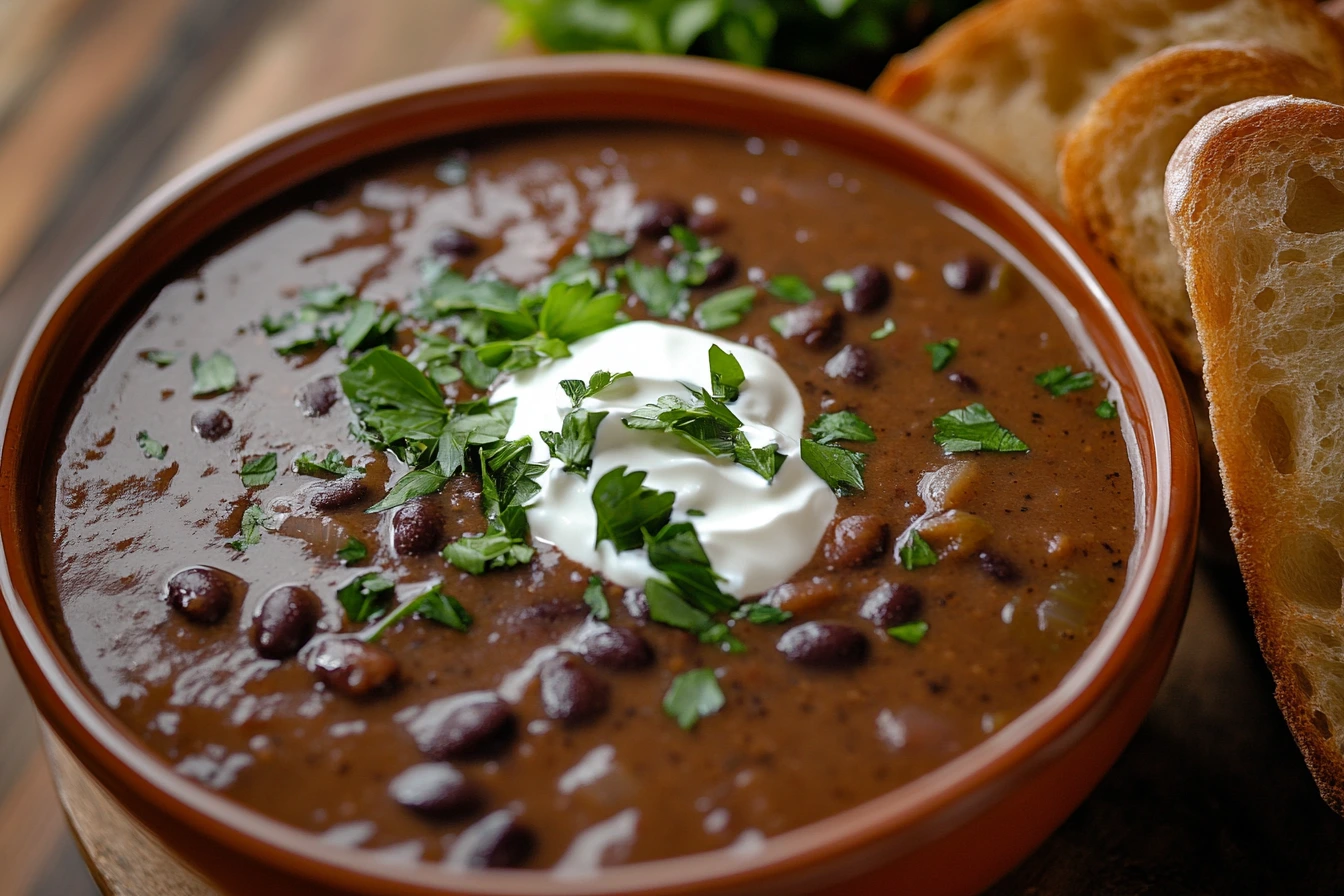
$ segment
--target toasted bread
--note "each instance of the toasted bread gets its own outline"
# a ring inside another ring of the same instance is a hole
[[[1235,542],[1261,647],[1275,678],[1277,699],[1327,802],[1344,813],[1344,348],[1344,107],[1319,100],[1280,97],[1246,100],[1217,110],[1204,117],[1178,146],[1167,170],[1166,201],[1173,241],[1184,264],[1194,319],[1203,346],[1210,415]]]
[[[1186,293],[1184,272],[1171,242],[1162,193],[1167,163],[1182,137],[1207,113],[1223,105],[1258,96],[1287,94],[1337,101],[1344,100],[1344,83],[1295,55],[1264,46],[1221,43],[1199,43],[1170,48],[1151,56],[1118,79],[1088,110],[1065,143],[1058,162],[1062,202],[1069,215],[1121,272],[1163,335],[1176,358],[1186,370],[1198,374],[1204,365]]]
[[[1121,75],[1153,53],[1180,43],[1215,40],[1253,41],[1295,53],[1339,80],[1344,80],[1344,49],[1334,22],[1317,11],[1310,0],[993,0],[953,20],[917,50],[895,58],[873,87],[874,95],[976,148],[1045,199],[1059,203],[1056,159],[1065,137],[1092,102]]]

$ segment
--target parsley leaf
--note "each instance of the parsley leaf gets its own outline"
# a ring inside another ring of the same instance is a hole
[[[1097,417],[1108,420],[1115,419],[1118,415],[1117,407],[1111,400],[1103,400],[1097,407],[1095,411]]]
[[[562,462],[564,471],[574,473],[586,480],[592,466],[592,454],[598,427],[608,415],[607,411],[592,412],[581,409],[573,409],[564,416],[560,432],[542,431],[540,436],[550,450],[553,458]]]
[[[918,645],[923,640],[929,629],[928,623],[924,621],[915,621],[886,629],[888,635],[897,640],[912,646]]]
[[[739,397],[741,388],[745,382],[745,373],[734,355],[713,344],[708,351],[712,397],[730,403]]]
[[[534,549],[519,538],[514,537],[503,531],[491,531],[479,536],[464,536],[447,545],[442,552],[444,559],[456,567],[472,575],[480,575],[491,569],[500,569],[530,562],[534,554]]]
[[[593,489],[591,498],[597,517],[597,545],[604,540],[610,540],[618,551],[637,549],[644,544],[644,531],[659,531],[668,523],[675,498],[673,492],[660,492],[642,485],[647,475],[644,471],[627,472],[625,465],[609,471],[600,478]]]
[[[624,426],[631,429],[657,431],[677,436],[692,450],[712,456],[724,457],[734,454],[734,435],[742,423],[723,403],[701,391],[701,404],[694,405],[674,395],[664,395],[651,404],[640,407],[622,420]]]
[[[339,379],[362,428],[357,433],[364,441],[391,451],[411,466],[419,465],[421,458],[436,446],[451,414],[437,386],[407,359],[385,347],[377,347],[360,356],[341,373]]]
[[[176,361],[177,357],[175,353],[154,349],[142,351],[139,355],[140,358],[161,368],[171,365]]]
[[[651,315],[660,318],[684,319],[689,307],[689,289],[673,281],[661,267],[641,264],[634,258],[624,264],[625,275],[632,290],[645,305]]]
[[[474,620],[456,598],[443,592],[441,583],[435,583],[428,590],[416,597],[399,605],[380,619],[378,623],[359,636],[367,643],[373,643],[394,625],[413,614],[464,633],[468,631]]]
[[[254,458],[244,462],[238,473],[244,486],[250,488],[264,486],[273,481],[277,473],[278,465],[277,455],[274,451]]]
[[[669,229],[675,243],[680,249],[667,264],[667,274],[674,283],[686,286],[701,286],[708,277],[708,266],[722,255],[722,250],[718,247],[704,246],[696,235],[689,229],[681,225],[674,225]]]
[[[328,474],[338,476],[353,476],[358,477],[364,475],[364,469],[359,467],[346,464],[344,455],[338,449],[331,449],[325,458],[319,458],[315,453],[306,451],[294,458],[291,465],[293,470],[300,475],[315,476],[320,477]]]
[[[350,622],[356,623],[366,622],[383,614],[386,603],[394,596],[394,582],[378,572],[368,572],[357,576],[338,589],[337,596]]]
[[[828,444],[841,440],[871,442],[877,440],[872,427],[851,411],[822,414],[808,429],[819,443]]]
[[[271,521],[261,506],[253,504],[246,508],[241,519],[240,530],[240,538],[226,543],[228,547],[240,552],[245,551],[247,547],[259,543],[262,531],[271,525]]]
[[[610,617],[610,607],[604,592],[602,579],[596,575],[592,575],[583,594],[583,599],[589,608],[593,618],[599,621],[607,621]]]
[[[855,278],[851,272],[846,270],[838,270],[823,278],[822,287],[831,292],[839,294],[854,289],[856,284]]]
[[[768,279],[765,284],[765,290],[770,294],[783,300],[798,304],[803,304],[815,299],[815,291],[802,279],[796,275],[776,275]]]
[[[413,499],[438,492],[446,485],[448,478],[433,470],[422,469],[411,471],[402,476],[389,491],[384,498],[367,509],[367,513],[378,513],[393,509],[402,505]]]
[[[757,291],[755,286],[748,285],[725,290],[705,300],[697,306],[694,312],[694,319],[703,330],[713,331],[738,325],[752,309]]]
[[[950,338],[937,342],[929,343],[924,346],[925,350],[931,355],[932,369],[936,373],[942,371],[953,359],[956,355],[959,347],[959,340],[955,338]]]
[[[881,327],[871,333],[870,338],[874,340],[881,340],[886,338],[896,331],[896,325],[893,319],[887,318]]]
[[[1073,372],[1072,367],[1068,365],[1063,365],[1038,374],[1034,378],[1034,383],[1046,389],[1053,397],[1059,397],[1072,392],[1091,388],[1095,382],[1095,375],[1090,371]]]
[[[237,372],[233,360],[222,351],[217,351],[203,361],[198,354],[193,354],[191,360],[191,369],[193,377],[192,395],[196,397],[206,396],[233,390],[237,384]]]
[[[665,575],[672,586],[693,606],[707,613],[712,613],[730,610],[738,606],[737,599],[721,591],[718,585],[719,577],[715,574],[699,540],[693,525],[688,522],[668,523],[651,536],[649,529],[644,532],[650,565]]]
[[[152,438],[147,431],[143,431],[137,432],[136,439],[137,443],[146,458],[162,460],[166,457],[168,446]]]
[[[366,544],[354,536],[348,538],[346,544],[335,553],[343,565],[353,565],[365,559],[368,555],[368,549]]]
[[[974,403],[964,408],[951,411],[934,420],[935,440],[948,454],[972,451],[985,451],[1002,453],[1025,452],[1030,449],[1023,441],[998,423],[992,415],[982,404]]]
[[[764,625],[783,624],[793,618],[793,612],[782,610],[772,605],[755,602],[741,605],[731,616],[736,620],[744,620],[756,625]]]
[[[590,231],[585,238],[585,243],[590,257],[594,259],[605,260],[621,258],[629,253],[632,248],[630,243],[618,235],[597,231]]]
[[[604,370],[598,370],[592,374],[586,385],[582,380],[573,379],[561,380],[560,386],[572,402],[572,407],[577,408],[583,400],[597,395],[613,383],[619,380],[632,377],[632,373],[628,371],[613,374]]]
[[[757,448],[751,447],[745,434],[739,430],[733,436],[734,457],[737,463],[755,472],[768,482],[772,481],[787,458],[773,442]]]
[[[571,284],[557,282],[552,285],[538,307],[534,297],[525,296],[518,310],[509,313],[485,312],[486,332],[493,340],[477,346],[473,354],[485,366],[513,372],[536,366],[543,357],[553,359],[569,356],[568,344],[615,326],[622,321],[617,316],[624,302],[623,296],[615,292],[594,293],[593,284],[586,282]]]
[[[662,702],[664,712],[684,730],[690,730],[695,727],[701,718],[717,713],[724,707],[726,701],[713,670],[700,668],[677,675]]]
[[[837,496],[844,497],[864,489],[863,476],[866,459],[864,454],[813,440],[802,440],[800,444],[800,453],[804,462],[831,487]]]
[[[917,531],[912,531],[908,539],[899,547],[899,558],[902,565],[906,570],[912,571],[917,569],[934,565],[938,562],[938,555]]]

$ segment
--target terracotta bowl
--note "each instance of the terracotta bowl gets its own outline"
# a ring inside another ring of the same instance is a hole
[[[104,889],[117,894],[504,894],[562,896],[609,894],[973,893],[987,886],[1031,852],[1079,804],[1117,758],[1149,708],[1175,645],[1189,593],[1198,499],[1196,442],[1189,407],[1172,363],[1138,306],[1105,264],[1054,216],[973,155],[853,91],[798,77],[679,59],[570,56],[449,70],[383,86],[326,103],[263,130],[190,170],[145,201],[86,256],[53,294],[20,353],[6,391],[0,467],[0,543],[3,547],[4,638],[45,722],[49,750],[65,807]],[[924,777],[845,813],[777,837],[751,856],[716,853],[617,868],[577,881],[534,871],[449,873],[426,866],[388,864],[280,824],[174,773],[105,708],[58,645],[43,608],[44,577],[38,513],[42,469],[80,367],[69,360],[87,355],[107,328],[120,326],[137,291],[168,264],[221,226],[288,188],[345,164],[414,142],[490,126],[528,122],[589,119],[653,121],[793,136],[878,162],[922,183],[984,224],[1059,297],[1058,311],[1080,340],[1093,346],[1123,395],[1139,497],[1139,537],[1124,592],[1101,634],[1054,692],[987,741]]]

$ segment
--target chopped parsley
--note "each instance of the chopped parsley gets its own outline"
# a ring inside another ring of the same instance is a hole
[[[694,404],[674,395],[664,395],[651,404],[638,408],[621,421],[627,428],[662,432],[678,437],[686,448],[718,458],[734,454],[733,439],[742,422],[722,402],[700,389],[696,394],[700,401]]]
[[[353,623],[360,623],[372,620],[382,615],[388,602],[394,595],[395,583],[379,572],[368,572],[357,576],[338,589],[337,596],[348,620]]]
[[[237,385],[237,371],[233,361],[227,354],[217,351],[204,360],[197,354],[193,354],[191,360],[191,370],[193,377],[192,395],[198,397],[232,391]]]
[[[272,452],[252,458],[244,462],[238,473],[244,486],[250,488],[265,486],[272,482],[277,474],[278,466],[278,461],[276,452]]]
[[[737,463],[756,473],[768,482],[772,482],[787,458],[785,454],[779,451],[776,444],[770,443],[754,449],[743,432],[737,431],[733,437],[734,457]]]
[[[605,411],[589,411],[577,408],[568,412],[563,419],[560,432],[543,431],[538,434],[550,450],[552,458],[563,462],[563,471],[574,473],[586,480],[592,466],[592,453],[598,428],[609,412]]]
[[[900,547],[898,552],[901,564],[905,569],[910,571],[934,565],[938,562],[938,555],[933,549],[922,537],[918,531],[911,531],[909,537]]]
[[[800,444],[800,453],[803,461],[841,498],[864,490],[863,475],[866,459],[864,454],[814,440],[804,440]]]
[[[343,547],[337,550],[336,555],[343,565],[353,565],[367,558],[369,552],[366,544],[358,538],[351,536]]]
[[[713,670],[700,668],[677,675],[664,697],[662,705],[665,713],[674,720],[684,730],[692,730],[702,718],[719,712],[724,706],[726,701]]]
[[[720,577],[715,574],[699,540],[693,525],[689,522],[667,523],[652,536],[647,529],[644,534],[650,564],[665,576],[669,584],[692,606],[708,614],[735,609],[738,605],[737,599],[723,592],[718,585]]]
[[[846,292],[855,288],[856,282],[852,272],[845,270],[838,270],[823,278],[822,287],[831,292],[839,294]]]
[[[175,362],[177,358],[176,353],[169,352],[155,349],[151,349],[140,352],[139,357],[146,362],[151,363],[160,368],[169,366]]]
[[[578,408],[582,401],[590,397],[594,397],[613,383],[619,380],[632,377],[632,373],[628,371],[613,374],[604,370],[598,370],[592,374],[586,385],[582,380],[572,379],[562,380],[559,385],[570,399],[573,407]]]
[[[399,605],[380,619],[376,624],[360,635],[361,639],[368,643],[374,642],[394,625],[413,614],[428,620],[464,633],[468,631],[473,621],[471,616],[454,596],[443,593],[441,583],[435,583],[428,590],[416,597]]]
[[[599,621],[607,621],[610,617],[610,607],[604,592],[603,581],[598,575],[591,575],[583,595],[583,600],[590,610],[592,617]]]
[[[1117,407],[1111,400],[1103,400],[1096,408],[1095,412],[1097,417],[1108,420],[1115,419],[1118,415]]]
[[[624,465],[609,471],[600,478],[593,489],[591,498],[597,518],[597,545],[606,540],[611,541],[618,551],[638,549],[644,544],[644,531],[659,531],[668,523],[675,498],[673,492],[660,492],[642,485],[647,475],[641,471],[628,472]]]
[[[798,304],[803,304],[813,300],[815,296],[813,289],[801,278],[795,275],[784,274],[771,277],[765,282],[765,289],[769,294],[786,301]]]
[[[713,397],[728,403],[736,401],[745,382],[745,375],[743,369],[735,356],[716,345],[712,345],[708,350],[711,390]]]
[[[736,620],[744,620],[755,625],[770,625],[786,623],[793,618],[793,612],[782,610],[772,605],[756,602],[741,605],[731,616]]]
[[[533,296],[522,296],[516,309],[510,312],[484,311],[486,341],[474,347],[475,358],[486,367],[504,371],[514,371],[535,367],[544,358],[555,359],[569,356],[568,344],[615,326],[621,322],[617,315],[625,301],[620,294],[612,291],[595,293],[593,285],[587,282],[572,284],[558,282],[551,285],[543,300]]]
[[[456,567],[472,575],[480,575],[491,569],[506,568],[529,562],[534,554],[534,549],[521,540],[501,531],[496,531],[477,536],[464,536],[446,546],[442,553],[444,559]]]
[[[896,325],[893,319],[887,317],[881,327],[871,333],[870,338],[874,340],[883,340],[896,331]]]
[[[923,347],[931,355],[932,368],[933,372],[941,372],[955,357],[959,347],[959,340],[955,338],[949,338],[941,341],[927,344]]]
[[[1090,371],[1073,372],[1072,367],[1068,365],[1063,365],[1043,372],[1034,376],[1034,383],[1046,389],[1053,397],[1059,397],[1072,392],[1084,390],[1092,387],[1095,383],[1095,374]]]
[[[828,444],[842,440],[865,442],[875,441],[876,437],[872,427],[851,411],[842,411],[833,413],[822,414],[815,422],[810,425],[809,430],[819,443]]]
[[[487,529],[482,535],[461,537],[444,548],[443,557],[453,565],[471,574],[480,575],[488,570],[506,568],[530,562],[536,552],[528,542],[530,531],[524,507],[541,491],[536,479],[547,466],[530,462],[532,442],[528,436],[509,442],[500,441],[480,451],[482,510],[487,521]]]
[[[327,475],[360,477],[364,475],[364,468],[346,464],[344,455],[338,449],[331,449],[324,458],[320,458],[313,452],[303,452],[292,460],[291,467],[297,474],[320,477]]]
[[[689,229],[681,225],[674,225],[669,231],[679,250],[667,264],[667,276],[676,284],[693,287],[703,285],[708,274],[708,266],[723,254],[720,248],[702,244],[701,240]]]
[[[660,318],[684,319],[689,308],[689,289],[682,284],[674,281],[664,269],[651,265],[645,265],[631,258],[624,266],[624,274],[632,290],[645,305],[651,315]]]
[[[241,552],[260,542],[262,531],[271,526],[271,521],[261,506],[253,504],[246,508],[242,516],[240,526],[240,538],[226,543],[231,549]]]
[[[143,430],[136,434],[136,442],[146,458],[161,460],[165,458],[168,449],[167,445],[156,440]]]
[[[907,623],[886,629],[888,634],[894,639],[912,646],[918,645],[922,641],[929,629],[928,623],[922,620]]]
[[[416,498],[435,493],[442,489],[447,482],[447,477],[434,470],[429,469],[411,470],[401,477],[384,498],[367,509],[368,513],[379,513],[398,507]]]
[[[745,645],[731,633],[727,625],[715,621],[711,615],[691,605],[677,589],[664,580],[650,577],[645,584],[645,597],[649,610],[649,618],[658,623],[695,633],[702,644],[717,644],[725,651],[735,653],[745,652]]]
[[[707,299],[697,306],[694,313],[694,319],[703,330],[714,331],[738,325],[752,309],[757,292],[756,286],[747,285],[722,291]]]
[[[374,302],[361,299],[352,289],[342,285],[330,284],[325,286],[302,290],[299,310],[286,312],[278,318],[263,317],[261,327],[270,338],[271,348],[285,356],[337,344],[348,353],[391,341],[401,320],[401,315]]]
[[[935,419],[933,425],[935,431],[934,440],[949,454],[964,452],[981,451],[1004,453],[1025,452],[1029,450],[1027,444],[997,422],[990,412],[982,404],[974,403],[964,408],[951,411]]]
[[[590,231],[585,238],[585,244],[589,257],[599,260],[617,259],[625,256],[631,251],[632,247],[630,243],[618,235],[597,231]]]

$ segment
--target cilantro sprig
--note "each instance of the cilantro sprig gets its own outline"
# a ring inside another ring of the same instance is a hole
[[[665,713],[674,720],[685,731],[695,727],[702,718],[719,712],[724,706],[726,701],[713,670],[700,667],[677,675],[665,696],[662,705]]]
[[[933,423],[935,440],[947,454],[982,451],[1004,453],[1028,452],[1028,445],[1007,429],[999,424],[985,406],[977,402],[961,409],[956,409],[936,418]]]
[[[1095,384],[1095,374],[1091,371],[1081,371],[1075,373],[1070,365],[1062,365],[1040,373],[1034,377],[1035,384],[1045,389],[1054,397],[1060,397],[1069,393],[1090,388]]]
[[[443,592],[441,583],[436,583],[413,599],[402,603],[384,615],[372,626],[359,636],[366,643],[375,642],[394,625],[413,615],[464,633],[470,629],[473,618],[455,597]],[[367,591],[367,581],[363,586]],[[379,584],[387,580],[380,579]]]

